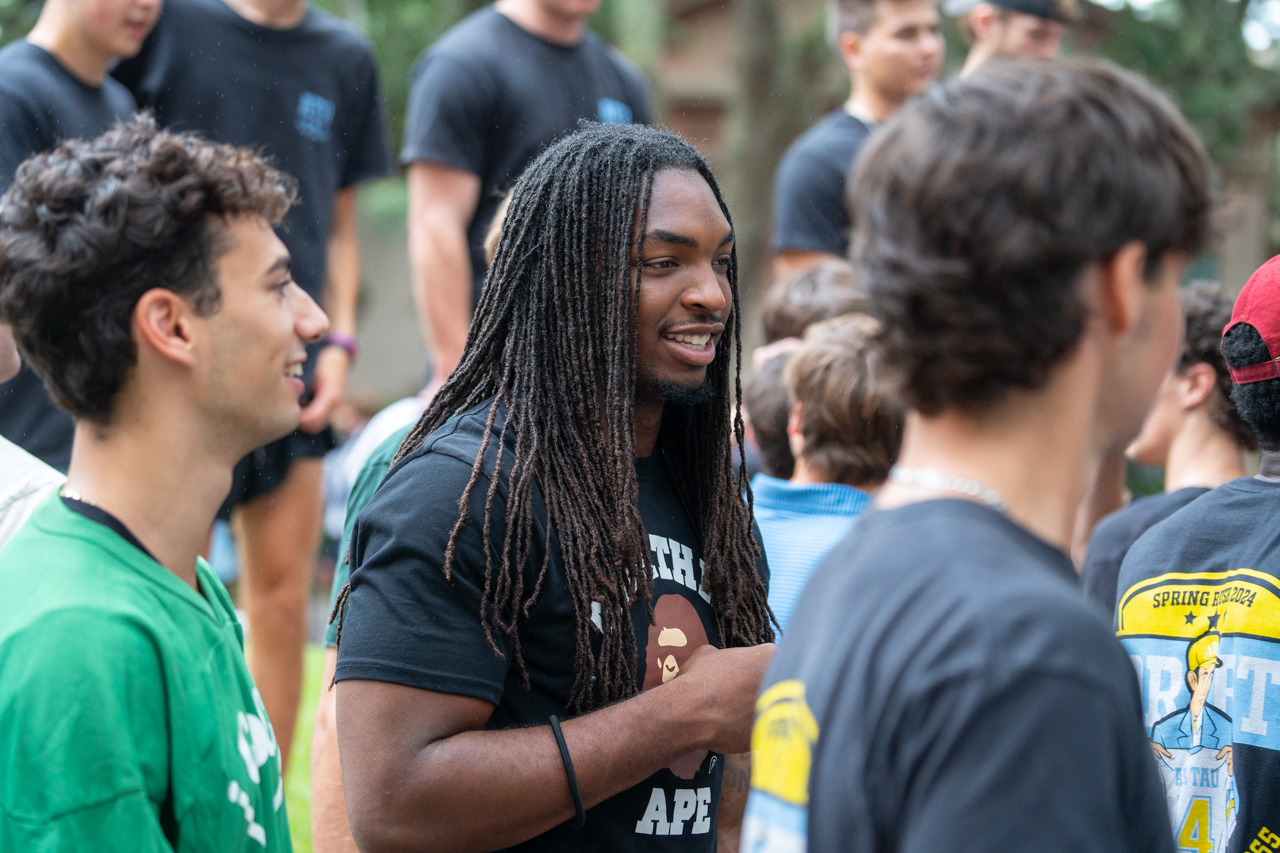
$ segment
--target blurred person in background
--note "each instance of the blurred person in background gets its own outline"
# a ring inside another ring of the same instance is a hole
[[[136,110],[133,96],[107,73],[114,62],[136,55],[160,13],[161,0],[47,0],[27,37],[0,48],[0,194],[13,181],[18,165],[32,155],[50,149],[63,139],[95,137]],[[16,376],[0,383],[0,435],[64,473],[70,461],[74,424],[71,415],[57,407],[33,371],[24,365]]]
[[[231,521],[241,568],[237,591],[249,625],[248,660],[273,721],[286,765],[291,748],[300,692],[310,592],[323,515],[323,456],[337,444],[329,420],[345,394],[348,375],[358,351],[355,336],[360,263],[356,222],[358,184],[388,174],[391,162],[375,58],[367,40],[327,12],[303,0],[170,0],[139,55],[112,71],[165,126],[198,131],[212,140],[261,149],[299,182],[299,204],[290,210],[277,233],[291,253],[295,281],[328,312],[332,329],[326,340],[309,345],[304,375],[304,407],[297,430],[241,459],[219,518]]]
[[[38,504],[54,492],[64,479],[62,474],[4,438],[0,436],[0,549],[15,534]],[[0,382],[13,378],[21,368],[21,360],[13,338],[11,325],[0,321]]]
[[[533,158],[555,140],[575,130],[582,119],[607,123],[652,123],[653,113],[648,83],[638,68],[587,28],[587,19],[598,10],[601,0],[499,0],[458,23],[422,54],[415,67],[400,158],[408,168],[409,201],[408,232],[415,296],[430,355],[432,373],[426,387],[428,397],[439,388],[458,363],[485,275],[483,241],[503,197]]]
[[[803,344],[793,353],[785,369],[790,415],[786,430],[795,462],[792,476],[785,480],[759,473],[752,480],[755,516],[770,564],[769,604],[783,633],[805,585],[818,564],[846,534],[888,476],[902,444],[903,411],[890,394],[872,340],[876,330],[875,320],[857,313],[814,325],[806,331]]]
[[[756,771],[742,840],[746,851],[920,851],[943,847],[951,853],[1032,850],[1172,853],[1174,844],[1130,660],[1101,614],[1081,594],[1068,549],[1077,508],[1100,459],[1133,441],[1181,342],[1179,282],[1209,233],[1211,165],[1192,129],[1167,100],[1141,78],[1107,63],[1004,61],[947,84],[909,105],[868,144],[854,176],[855,272],[866,283],[881,331],[875,340],[887,374],[907,410],[901,455],[873,506],[810,578],[762,687],[753,738]]]
[[[828,0],[829,34],[851,77],[851,96],[842,107],[826,116],[791,144],[781,161],[775,180],[772,247],[775,254],[775,271],[780,274],[796,271],[830,258],[844,259],[848,253],[851,222],[846,206],[845,183],[859,152],[872,130],[938,78],[946,50],[935,0]]]
[[[281,754],[244,656],[241,631],[229,597],[200,554],[240,457],[297,427],[306,343],[323,337],[329,324],[320,308],[290,277],[290,254],[272,231],[295,198],[295,182],[251,151],[159,130],[149,117],[125,124],[90,142],[70,141],[24,165],[0,208],[0,311],[35,369],[77,424],[69,476],[60,494],[43,502],[0,554],[0,580],[8,591],[0,621],[0,849],[7,852],[185,850],[194,853],[289,851]]]
[[[1124,453],[1128,459],[1139,465],[1164,468],[1164,493],[1141,498],[1104,518],[1095,528],[1081,570],[1081,588],[1109,615],[1114,613],[1120,567],[1129,548],[1147,530],[1208,491],[1244,475],[1242,452],[1257,449],[1253,428],[1241,418],[1231,397],[1232,379],[1221,349],[1221,336],[1230,319],[1233,300],[1218,283],[1196,282],[1181,292],[1185,322],[1184,343],[1177,362],[1163,382],[1139,435]]]
[[[357,853],[347,815],[341,775],[336,728],[336,695],[332,685],[337,659],[338,626],[343,608],[337,608],[338,597],[349,581],[348,547],[357,516],[372,497],[413,424],[418,420],[429,400],[426,388],[420,394],[397,401],[383,409],[370,420],[343,458],[341,479],[350,484],[343,498],[345,508],[330,598],[330,621],[325,632],[325,662],[313,736],[311,756],[311,809],[313,846],[316,853]],[[492,264],[510,200],[509,192],[501,201],[483,242],[486,266]]]
[[[1276,721],[1276,687],[1280,679],[1280,545],[1275,526],[1280,509],[1280,257],[1272,257],[1254,273],[1239,294],[1221,338],[1221,349],[1232,380],[1231,396],[1241,419],[1251,427],[1261,451],[1257,476],[1242,476],[1208,491],[1145,532],[1129,549],[1120,568],[1113,623],[1138,676],[1152,751],[1164,780],[1167,809],[1178,848],[1223,851],[1280,849],[1280,730]]]
[[[972,45],[960,74],[966,76],[993,58],[1053,59],[1059,55],[1063,41],[1082,16],[1077,0],[993,0],[975,3],[971,0],[960,0],[943,6],[947,13],[960,18],[963,32],[972,39]]]
[[[798,347],[806,329],[814,323],[851,313],[867,312],[868,308],[865,291],[857,282],[847,260],[830,259],[803,270],[780,276],[762,297],[760,310],[765,344],[752,352],[752,370],[743,385],[744,410],[747,422],[746,445],[749,467],[753,475],[758,471],[785,481],[791,477],[794,465],[787,430],[791,409],[784,372],[789,355]]]

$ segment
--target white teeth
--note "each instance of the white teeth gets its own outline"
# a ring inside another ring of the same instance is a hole
[[[299,378],[303,377],[304,367],[302,364],[295,364],[286,366],[286,375]]]
[[[686,344],[696,349],[700,349],[706,347],[710,340],[711,336],[707,334],[697,335],[675,334],[670,334],[665,336],[669,339]]]

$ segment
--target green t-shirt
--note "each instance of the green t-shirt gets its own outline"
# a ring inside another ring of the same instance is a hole
[[[143,851],[289,853],[291,849],[276,740],[243,657],[243,637],[227,592],[203,560],[196,566],[201,595],[107,526],[69,510],[56,494],[37,508],[26,525],[0,553],[0,585],[6,590],[0,623],[0,851]]]
[[[337,597],[349,579],[349,565],[345,557],[357,516],[369,501],[385,476],[401,444],[415,423],[410,423],[387,437],[374,451],[361,468],[348,496],[340,549],[342,557],[335,569],[330,601],[330,613],[336,603]],[[337,621],[335,617],[326,630],[325,641],[327,647],[336,647]]]

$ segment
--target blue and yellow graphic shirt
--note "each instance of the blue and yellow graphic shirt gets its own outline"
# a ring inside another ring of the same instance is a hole
[[[1177,849],[1199,853],[1246,851],[1261,853],[1280,850],[1280,530],[1274,522],[1280,510],[1280,485],[1243,477],[1204,496],[1150,530],[1133,546],[1121,567],[1116,631],[1131,659],[1140,684],[1145,725],[1164,784]]]

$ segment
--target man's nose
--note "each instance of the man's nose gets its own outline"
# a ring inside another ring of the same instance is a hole
[[[723,314],[728,303],[728,295],[714,269],[708,265],[706,268],[697,270],[694,281],[685,293],[683,301],[686,307],[699,313],[716,314]]]
[[[290,295],[289,304],[293,315],[295,332],[299,338],[308,343],[318,342],[327,335],[330,327],[329,318],[311,296],[295,283],[289,287]]]

